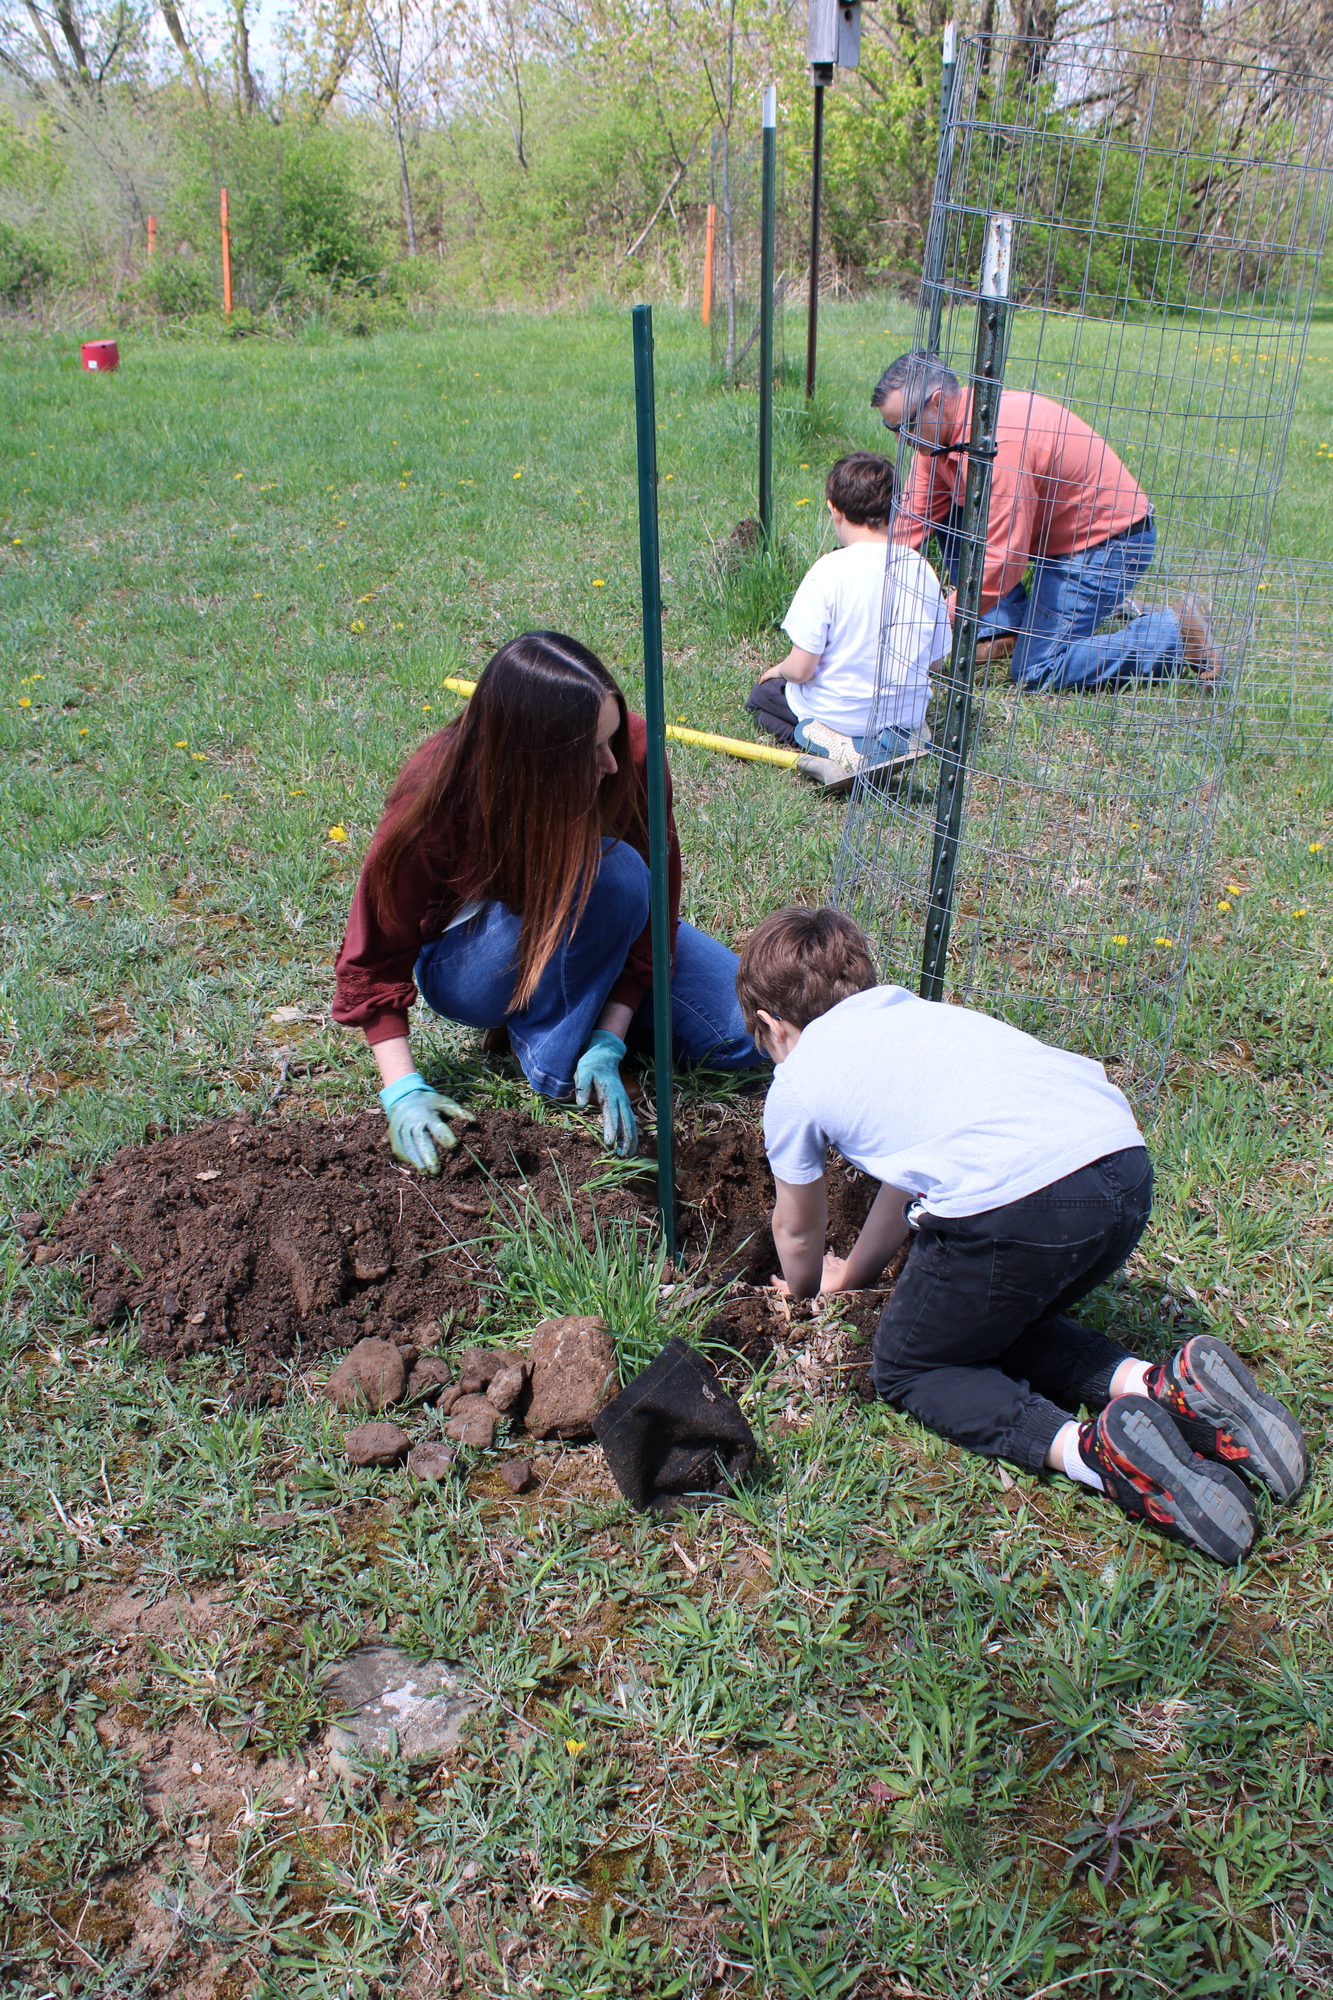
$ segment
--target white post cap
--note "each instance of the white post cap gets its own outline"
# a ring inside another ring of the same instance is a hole
[[[764,89],[762,104],[762,127],[767,128],[776,128],[777,100],[776,85],[770,85]]]

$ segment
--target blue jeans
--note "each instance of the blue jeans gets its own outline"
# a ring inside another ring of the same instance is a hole
[[[510,1012],[522,919],[501,903],[491,901],[471,919],[424,946],[415,967],[415,981],[427,1005],[440,1016],[480,1029],[506,1024],[514,1051],[534,1091],[559,1100],[573,1095],[575,1068],[649,913],[649,870],[637,851],[625,843],[606,840],[598,873],[581,922],[557,946],[526,1009]],[[677,1060],[733,1071],[763,1062],[745,1028],[735,990],[737,956],[719,942],[683,922],[679,926],[672,990],[673,1054]],[[649,992],[630,1027],[634,1038],[652,1040],[652,996]]]
[[[867,736],[854,736],[850,739],[857,754],[895,758],[906,753],[910,745],[910,731],[900,725],[889,725],[873,739]],[[807,754],[826,757],[830,754],[826,748],[816,742],[807,741],[805,735],[807,723],[803,720],[796,724],[794,733],[796,744]]]
[[[978,640],[983,642],[1010,631],[1017,635],[1010,666],[1010,679],[1029,690],[1088,689],[1125,679],[1156,679],[1178,672],[1186,662],[1181,627],[1169,609],[1150,611],[1108,634],[1093,637],[1097,627],[1117,611],[1152,564],[1156,541],[1155,524],[1150,520],[1134,534],[1123,534],[1070,556],[1035,559],[1032,589],[1019,582],[978,620]],[[951,574],[956,579],[960,551],[956,510],[938,536]]]

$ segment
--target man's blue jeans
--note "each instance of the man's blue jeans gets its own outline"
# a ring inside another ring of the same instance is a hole
[[[1186,662],[1181,627],[1169,609],[1150,611],[1108,634],[1093,637],[1098,625],[1118,611],[1152,563],[1157,536],[1151,519],[1142,528],[1065,557],[1035,559],[1031,591],[1020,581],[978,621],[978,640],[984,642],[1011,631],[1017,635],[1009,670],[1012,681],[1031,690],[1089,689],[1127,679],[1157,679],[1178,672]],[[951,574],[956,580],[959,552],[956,512],[938,536]]]
[[[637,851],[625,843],[607,840],[584,917],[551,956],[527,1009],[511,1012],[521,918],[496,901],[421,950],[414,977],[424,1000],[438,1015],[480,1029],[506,1024],[514,1051],[534,1091],[559,1100],[573,1095],[575,1068],[649,913],[649,869]],[[672,985],[673,1055],[677,1061],[739,1071],[762,1063],[745,1026],[735,991],[737,956],[719,942],[682,921],[679,927]],[[630,1036],[651,1046],[653,1028],[651,991],[631,1023]]]

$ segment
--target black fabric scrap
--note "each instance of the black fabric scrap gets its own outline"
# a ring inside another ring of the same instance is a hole
[[[592,1426],[623,1497],[640,1509],[668,1507],[686,1493],[715,1490],[739,1480],[751,1468],[756,1452],[755,1438],[740,1408],[705,1357],[679,1338],[673,1338],[647,1369],[634,1378],[595,1418]]]

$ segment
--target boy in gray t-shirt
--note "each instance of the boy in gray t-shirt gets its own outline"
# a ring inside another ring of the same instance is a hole
[[[900,987],[878,985],[865,936],[838,911],[787,909],[766,918],[742,952],[736,985],[747,1027],[777,1065],[765,1107],[765,1144],[777,1187],[772,1229],[786,1289],[797,1298],[873,1285],[911,1232],[911,1253],[878,1323],[871,1372],[878,1394],[969,1449],[1033,1470],[1058,1470],[1223,1563],[1241,1560],[1255,1536],[1255,1509],[1238,1470],[1287,1500],[1303,1485],[1307,1461],[1301,1429],[1283,1405],[1260,1391],[1239,1357],[1212,1336],[1194,1336],[1167,1362],[1154,1366],[1067,1315],[1067,1309],[1112,1275],[1136,1245],[1151,1211],[1152,1169],[1130,1106],[1097,1063],[1045,1044],[977,1011],[921,1001]],[[829,1144],[882,1185],[849,1257],[826,1255],[825,1153]],[[1081,1424],[1072,1413],[1081,1403],[1098,1414]]]

